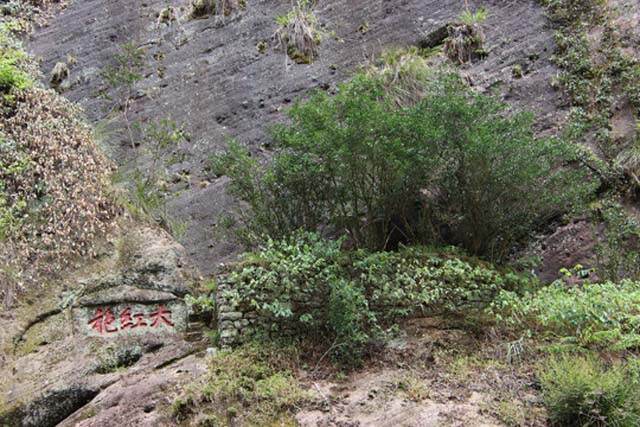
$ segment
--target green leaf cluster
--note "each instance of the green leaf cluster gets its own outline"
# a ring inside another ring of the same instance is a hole
[[[528,330],[542,337],[561,338],[588,347],[619,350],[640,348],[640,282],[624,280],[619,283],[606,282],[597,284],[587,283],[580,287],[569,287],[560,280],[533,292],[527,292],[521,295],[511,291],[502,291],[492,304],[489,310],[503,326],[514,328],[519,331]]]

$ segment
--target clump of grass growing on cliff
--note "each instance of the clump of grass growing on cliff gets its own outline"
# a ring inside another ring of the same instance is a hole
[[[399,107],[406,107],[414,105],[424,98],[429,83],[436,77],[434,71],[429,65],[429,59],[425,52],[417,48],[409,48],[407,49],[393,49],[383,52],[365,71],[366,75],[374,79],[378,79],[383,86],[385,95],[391,99]]]
[[[458,64],[463,64],[472,62],[485,56],[486,52],[484,50],[485,36],[482,28],[482,24],[486,19],[488,15],[485,9],[480,9],[476,12],[472,12],[467,8],[459,18],[457,23],[450,24],[448,27],[448,36],[445,40],[444,51],[447,56],[454,62]]]
[[[313,62],[318,54],[318,47],[322,39],[322,33],[319,28],[317,19],[312,9],[313,4],[311,0],[295,0],[292,10],[286,14],[277,17],[276,21],[278,28],[274,35],[279,48],[286,52],[287,54],[294,62],[307,64]]]

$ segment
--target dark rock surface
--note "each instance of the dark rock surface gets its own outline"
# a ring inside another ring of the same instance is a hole
[[[180,240],[203,273],[213,272],[219,263],[235,255],[240,248],[215,230],[233,201],[225,192],[226,178],[209,176],[206,170],[208,156],[223,150],[230,136],[267,158],[268,126],[284,119],[284,111],[290,102],[314,89],[334,91],[336,83],[346,79],[362,64],[386,48],[416,45],[458,16],[465,5],[459,0],[330,0],[318,2],[316,13],[327,34],[320,47],[319,58],[311,65],[287,64],[283,53],[273,49],[271,38],[276,28],[275,17],[288,11],[289,3],[275,0],[248,0],[246,9],[229,17],[188,20],[189,2],[185,0],[172,1],[178,15],[178,22],[158,25],[157,15],[165,5],[165,0],[134,2],[126,0],[86,0],[74,2],[29,41],[29,49],[40,58],[45,74],[70,55],[77,59],[66,82],[65,95],[84,106],[90,119],[96,123],[105,123],[109,103],[97,95],[106,88],[100,73],[113,63],[119,45],[131,42],[145,49],[144,79],[137,83],[130,117],[141,122],[167,117],[184,126],[190,135],[190,142],[183,147],[184,160],[171,166],[171,171],[182,173],[189,178],[173,185],[168,205],[170,212],[188,228]],[[516,108],[524,107],[538,114],[540,131],[554,128],[563,116],[558,111],[564,106],[560,93],[553,91],[549,83],[558,70],[549,62],[553,49],[553,33],[536,0],[471,1],[473,7],[485,7],[490,15],[485,25],[488,58],[464,70],[471,83],[481,89],[499,94]],[[132,159],[141,156],[139,148],[132,148],[119,132],[110,132],[102,139],[106,149],[124,170],[132,167]],[[255,47],[262,41],[268,41],[271,47],[263,54]],[[512,71],[517,64],[523,71],[523,77],[515,80]]]

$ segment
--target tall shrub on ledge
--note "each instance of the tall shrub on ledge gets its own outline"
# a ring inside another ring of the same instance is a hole
[[[396,243],[451,243],[463,246],[468,252],[495,260],[501,260],[514,245],[539,225],[564,211],[592,190],[584,171],[566,167],[574,155],[571,146],[559,140],[535,138],[532,126],[532,114],[507,114],[506,105],[496,99],[472,91],[454,74],[434,73],[432,79],[424,82],[424,95],[419,102],[400,107],[388,93],[393,92],[374,74],[368,73],[342,85],[334,97],[321,92],[313,94],[308,101],[296,103],[289,112],[291,122],[274,128],[275,152],[271,163],[264,168],[237,145],[218,161],[222,171],[232,178],[231,190],[252,207],[248,225],[256,232],[280,237],[300,228],[310,230],[326,225],[332,233],[346,234],[356,246],[378,249],[393,247]]]

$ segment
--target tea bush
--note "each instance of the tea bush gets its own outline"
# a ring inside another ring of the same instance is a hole
[[[262,250],[246,255],[242,261],[218,280],[226,289],[223,294],[233,307],[246,312],[253,311],[264,321],[259,332],[285,334],[308,337],[331,346],[334,359],[345,366],[357,366],[370,348],[381,336],[382,332],[404,318],[419,315],[445,314],[472,315],[481,311],[501,289],[517,289],[527,284],[526,280],[512,274],[501,274],[492,268],[477,261],[460,259],[456,253],[436,252],[424,247],[402,248],[396,252],[341,251],[341,241],[326,240],[313,233],[297,233],[285,240],[269,240]]]
[[[527,329],[542,337],[546,336],[574,339],[579,345],[618,350],[640,348],[640,282],[625,280],[619,283],[608,282],[595,284],[586,283],[581,287],[569,287],[560,280],[535,292],[527,292],[520,296],[514,292],[502,291],[493,303],[490,310],[503,325],[522,331]]]
[[[638,373],[622,365],[615,365],[608,368],[594,358],[586,357],[566,356],[552,359],[545,364],[540,373],[544,401],[552,425],[563,426],[635,426],[640,423],[640,386]]]
[[[272,131],[276,149],[272,163],[265,168],[236,144],[218,160],[218,170],[232,178],[231,190],[252,208],[246,224],[257,234],[265,233],[273,237],[282,237],[297,229],[315,230],[324,225],[330,226],[328,232],[347,235],[356,246],[372,249],[392,249],[399,243],[448,243],[462,245],[469,253],[501,261],[511,249],[533,229],[559,214],[593,189],[584,171],[561,167],[575,155],[571,147],[559,140],[534,138],[531,114],[508,115],[504,104],[493,98],[473,92],[455,74],[441,73],[425,84],[424,97],[417,103],[399,107],[384,81],[369,73],[358,75],[350,82],[342,85],[335,96],[317,92],[306,102],[297,103],[290,111],[291,124],[278,126]]]

